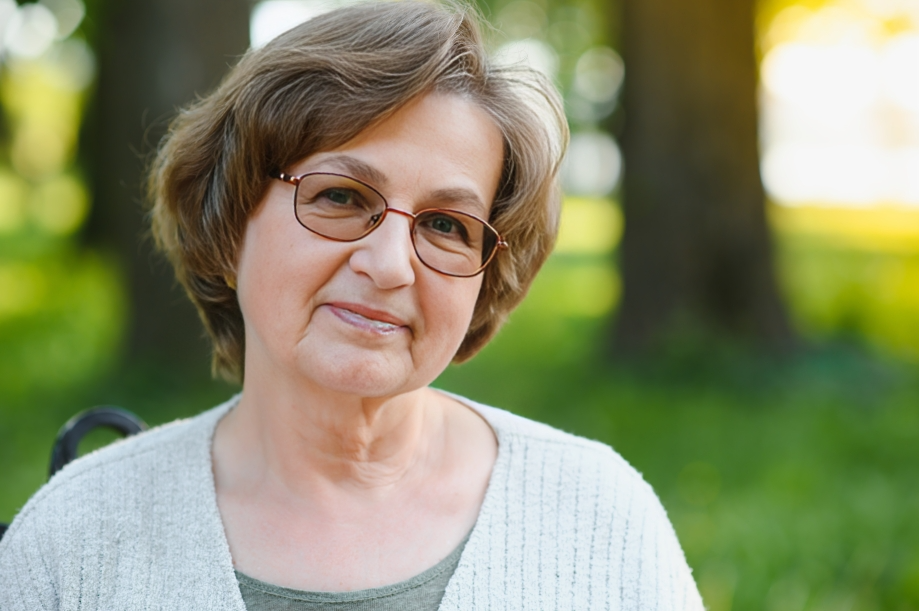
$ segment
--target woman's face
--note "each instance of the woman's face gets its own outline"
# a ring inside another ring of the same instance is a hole
[[[355,242],[336,242],[311,233],[297,222],[293,208],[294,185],[274,180],[247,224],[237,270],[238,297],[246,327],[245,383],[291,376],[316,388],[366,397],[390,396],[425,386],[446,368],[467,332],[483,276],[464,278],[447,277],[421,264],[412,248],[409,217],[390,213],[374,232]],[[459,96],[434,94],[422,97],[339,148],[313,155],[283,171],[296,176],[309,172],[329,172],[350,175],[373,186],[385,196],[390,207],[416,213],[427,208],[454,208],[487,219],[502,171],[503,141],[500,131],[484,110]]]

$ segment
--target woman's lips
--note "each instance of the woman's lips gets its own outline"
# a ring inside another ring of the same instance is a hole
[[[353,326],[378,333],[385,334],[391,334],[407,328],[403,321],[387,313],[355,304],[327,304],[331,311],[340,319]]]

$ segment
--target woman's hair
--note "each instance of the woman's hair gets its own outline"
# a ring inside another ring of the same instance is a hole
[[[244,324],[234,287],[235,270],[247,222],[261,200],[273,175],[313,154],[340,146],[422,94],[439,93],[459,95],[477,104],[491,116],[504,136],[504,168],[489,219],[510,245],[486,269],[471,323],[454,361],[468,360],[495,334],[512,309],[520,303],[555,242],[560,205],[556,173],[569,136],[559,96],[551,84],[538,73],[520,66],[496,66],[486,54],[477,15],[470,7],[407,1],[363,4],[328,12],[296,27],[261,48],[249,50],[214,92],[187,107],[174,119],[159,148],[148,178],[148,195],[152,205],[152,229],[157,245],[165,252],[202,319],[213,344],[213,371],[229,380],[243,381]]]

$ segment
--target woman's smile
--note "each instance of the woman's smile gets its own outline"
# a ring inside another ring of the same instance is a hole
[[[410,333],[410,328],[405,322],[389,313],[357,304],[347,303],[329,303],[319,307],[326,308],[340,320],[351,326],[374,334],[386,336],[401,333]]]

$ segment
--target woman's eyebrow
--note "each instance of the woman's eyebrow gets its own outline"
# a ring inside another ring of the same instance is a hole
[[[354,157],[344,154],[334,154],[322,160],[323,164],[328,163],[342,166],[346,172],[353,177],[369,183],[377,187],[384,187],[388,182],[386,175],[372,166]]]
[[[473,208],[483,218],[487,217],[489,207],[485,204],[476,192],[471,189],[460,187],[439,189],[431,193],[429,197],[430,200],[452,205],[465,204]]]

